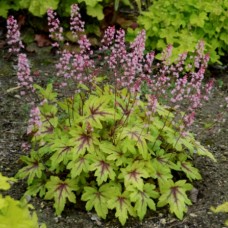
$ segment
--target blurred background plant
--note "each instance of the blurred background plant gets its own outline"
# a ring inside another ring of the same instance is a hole
[[[19,20],[19,26],[29,23],[30,30],[22,36],[24,43],[30,43],[34,41],[34,36],[38,33],[48,33],[47,23],[45,16],[47,9],[51,8],[57,12],[60,16],[63,27],[69,31],[66,31],[68,40],[73,41],[66,18],[70,16],[70,6],[74,3],[79,4],[82,17],[86,22],[85,32],[90,36],[90,40],[93,45],[99,45],[99,41],[105,29],[110,25],[116,25],[128,30],[127,37],[127,41],[132,41],[140,29],[145,29],[147,36],[146,49],[161,51],[170,43],[173,47],[173,62],[179,55],[185,51],[193,51],[199,40],[205,40],[206,52],[210,52],[210,63],[222,64],[221,57],[227,54],[228,46],[228,39],[227,35],[228,27],[228,2],[225,0],[201,0],[203,1],[191,0],[176,1],[166,0],[136,0],[132,1],[128,0],[117,0],[113,1],[109,0],[46,0],[44,4],[43,1],[31,0],[2,0],[0,3],[0,22],[6,21],[2,18],[7,18],[8,15],[16,15]],[[44,35],[35,38],[36,40],[45,39]],[[41,42],[39,46],[51,44],[48,42]],[[162,58],[158,54],[156,58]]]

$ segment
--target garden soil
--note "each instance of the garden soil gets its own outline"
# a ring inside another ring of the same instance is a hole
[[[195,134],[197,139],[213,153],[217,160],[216,163],[205,157],[198,157],[194,159],[194,164],[199,170],[203,178],[201,181],[194,182],[195,189],[191,193],[190,197],[194,201],[193,205],[189,207],[184,219],[180,221],[168,213],[168,208],[158,209],[158,212],[149,211],[142,222],[134,218],[130,218],[127,222],[124,227],[133,228],[173,228],[223,228],[225,219],[228,219],[228,214],[223,213],[215,214],[211,212],[210,207],[218,205],[228,200],[228,125],[227,112],[225,112],[225,97],[228,97],[228,74],[226,70],[217,67],[211,69],[208,75],[216,78],[215,88],[210,101],[204,107],[200,109],[197,116],[197,120],[192,130]],[[26,139],[25,135],[27,122],[27,111],[24,99],[20,97],[17,89],[16,67],[15,61],[6,59],[6,50],[1,49],[0,64],[0,172],[7,176],[14,176],[22,165],[19,159],[22,154],[21,145]],[[99,219],[93,211],[88,213],[84,209],[85,203],[78,200],[76,205],[71,204],[67,205],[65,210],[60,217],[55,217],[52,205],[52,201],[44,201],[37,197],[29,199],[29,203],[33,204],[38,215],[40,222],[45,222],[48,228],[95,228],[99,227],[112,228],[122,227],[112,212],[106,220]],[[33,73],[39,71],[44,74],[50,72],[52,63],[53,56],[49,55],[49,51],[44,49],[35,50],[36,54],[30,54]],[[26,190],[26,182],[20,181],[13,185],[9,193],[13,197],[17,199],[21,198]],[[220,117],[220,121],[216,126],[211,127],[212,122]]]

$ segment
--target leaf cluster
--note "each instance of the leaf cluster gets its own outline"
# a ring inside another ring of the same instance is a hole
[[[227,37],[228,23],[228,16],[227,12],[228,8],[228,4],[226,0],[202,0],[204,1],[193,0],[174,1],[166,0],[168,1],[156,0],[150,6],[147,11],[143,11],[137,20],[140,28],[145,28],[147,35],[147,45],[148,49],[154,49],[161,50],[165,48],[168,44],[172,44],[174,47],[173,54],[173,58],[177,58],[178,55],[186,51],[193,51],[199,40],[204,40],[206,43],[206,49],[210,54],[210,62],[219,62],[220,56],[224,55],[228,50],[228,41]],[[137,32],[130,29],[128,34],[129,38]]]
[[[31,209],[33,209],[32,205],[28,204],[22,200],[16,200],[7,195],[7,196],[3,197],[0,193],[0,227],[15,227],[42,228],[46,228],[45,224],[39,225],[37,216],[35,212],[31,212]],[[8,190],[10,187],[10,182],[14,182],[17,180],[13,178],[9,178],[4,176],[0,173],[0,189],[3,190]]]
[[[70,6],[74,3],[79,4],[82,9],[83,7],[86,11],[87,15],[92,16],[90,17],[97,18],[100,22],[104,17],[104,13],[103,11],[105,6],[113,6],[116,11],[118,10],[120,3],[132,7],[132,3],[128,0],[115,0],[114,2],[109,0],[46,0],[45,2],[41,0],[14,0],[10,1],[6,0],[2,0],[0,3],[0,16],[7,17],[8,13],[9,10],[13,10],[17,11],[21,9],[27,9],[32,15],[36,16],[41,17],[46,14],[47,10],[51,8],[58,11],[62,17],[71,15],[70,14]],[[140,6],[140,1],[136,1],[136,2],[139,8]]]
[[[91,93],[84,85],[84,91],[67,98],[57,99],[57,95],[50,83],[45,90],[39,86],[35,86],[40,99],[45,101],[39,105],[42,124],[39,130],[35,125],[35,132],[32,138],[32,149],[29,155],[21,158],[25,165],[17,174],[17,178],[27,178],[28,188],[26,194],[41,196],[48,200],[53,199],[56,214],[61,214],[67,202],[76,203],[76,199],[79,197],[86,202],[86,210],[90,211],[94,208],[97,214],[105,220],[109,210],[114,210],[116,216],[123,226],[129,215],[143,219],[148,209],[156,210],[157,207],[169,206],[171,212],[181,219],[191,203],[186,193],[192,188],[191,181],[201,179],[199,172],[193,165],[191,160],[195,154],[206,156],[214,159],[213,155],[197,142],[192,134],[182,136],[180,130],[181,123],[175,121],[176,113],[163,106],[158,104],[156,112],[147,114],[148,100],[142,101],[138,99],[138,94],[132,93],[126,89],[118,90],[108,85],[97,86]]]

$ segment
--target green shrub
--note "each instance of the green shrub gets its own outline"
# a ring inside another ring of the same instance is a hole
[[[31,209],[33,209],[32,205],[26,203],[22,200],[19,201],[14,199],[9,196],[8,195],[4,197],[0,194],[0,227],[3,228],[16,227],[37,228],[43,228],[47,227],[43,224],[39,227],[37,216],[35,212],[31,213]],[[17,181],[13,178],[4,177],[0,172],[0,189],[4,190],[8,190],[10,187],[10,183],[8,182],[13,182]]]
[[[225,0],[204,0],[200,1],[196,0],[171,1],[155,0],[146,12],[142,12],[138,19],[138,23],[140,27],[145,29],[147,34],[147,44],[148,49],[154,49],[161,50],[165,48],[168,44],[172,44],[174,46],[173,55],[173,59],[178,57],[178,55],[186,51],[193,51],[199,40],[204,40],[206,43],[206,49],[210,54],[210,58],[211,62],[219,62],[219,58],[226,52],[228,51],[228,41],[227,37],[228,25],[228,2]],[[136,33],[131,29],[129,29],[129,37]]]

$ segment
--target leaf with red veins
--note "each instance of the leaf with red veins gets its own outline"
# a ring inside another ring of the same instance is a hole
[[[136,188],[132,186],[130,186],[129,185],[128,190],[130,193],[130,198],[131,202],[134,202],[135,204],[134,208],[137,214],[141,221],[143,219],[147,211],[147,209],[148,207],[153,210],[155,211],[156,209],[155,203],[154,203],[153,199],[159,197],[159,194],[155,189],[156,186],[152,184],[146,183],[148,184],[145,184],[142,191],[141,191]]]
[[[36,151],[32,151],[30,155],[30,157],[24,156],[21,157],[21,160],[27,164],[26,166],[19,170],[19,171],[16,175],[17,177],[22,178],[28,178],[28,184],[31,184],[33,181],[35,177],[40,178],[41,178],[43,170],[45,169],[45,167],[42,162],[41,160],[41,156]]]
[[[74,145],[73,143],[69,143],[69,138],[67,137],[62,137],[62,138],[55,140],[55,142],[51,145],[50,149],[54,152],[50,159],[51,159],[52,164],[52,168],[58,168],[59,165],[62,161],[65,165],[68,162],[72,155],[74,151]]]
[[[162,187],[160,187],[161,195],[159,199],[159,201],[157,205],[158,207],[162,207],[166,205],[167,204],[169,204],[171,213],[175,213],[176,216],[180,219],[182,219],[185,212],[187,212],[187,205],[191,205],[191,201],[187,198],[186,191],[188,191],[192,189],[192,185],[187,183],[186,182],[185,180],[181,180],[174,183],[172,180],[167,180],[169,181],[164,182]]]
[[[74,161],[70,161],[67,166],[68,167],[66,168],[71,170],[71,178],[76,178],[74,177],[80,176],[83,171],[86,173],[90,172],[89,171],[90,162],[89,161],[86,157],[87,156],[81,156]]]
[[[113,192],[115,192],[115,187],[110,183],[102,185],[98,190],[96,187],[85,187],[81,198],[83,201],[87,201],[86,204],[86,210],[89,211],[93,209],[94,207],[98,215],[104,219],[105,219],[108,213],[108,206],[107,201],[113,196]]]
[[[115,209],[116,211],[115,216],[118,218],[122,225],[124,225],[125,224],[129,214],[132,216],[136,216],[135,211],[131,204],[129,197],[129,192],[125,191],[126,192],[121,193],[121,187],[119,186],[115,188],[115,191],[113,191],[113,197],[107,202],[110,209]]]
[[[96,178],[98,185],[101,185],[102,183],[107,181],[108,179],[115,180],[115,178],[116,174],[113,168],[113,164],[109,161],[107,161],[104,159],[97,157],[98,158],[93,158],[93,161],[90,167],[90,171],[95,171],[94,175],[98,178]]]
[[[86,130],[83,131],[83,129],[78,129],[70,132],[70,133],[72,136],[72,137],[69,141],[69,143],[75,144],[74,145],[73,160],[77,159],[80,155],[84,155],[86,151],[93,153],[95,149],[94,147],[99,143],[97,138],[94,133],[90,132],[89,134],[85,132]]]
[[[138,148],[139,152],[143,157],[144,159],[148,159],[150,156],[148,152],[148,148],[147,143],[149,141],[153,142],[155,139],[150,135],[145,132],[146,130],[142,128],[138,127],[125,127],[119,134],[120,139],[124,139],[127,138],[133,142],[134,143],[136,143],[136,147]]]
[[[148,178],[149,176],[149,175],[145,169],[141,167],[136,164],[134,165],[130,165],[125,168],[122,168],[121,170],[121,174],[117,177],[120,179],[124,179],[124,183],[126,187],[130,185],[132,185],[138,189],[142,191],[143,190],[144,182],[143,178]]]
[[[85,103],[84,107],[84,111],[85,121],[88,121],[91,125],[92,127],[102,129],[102,125],[101,121],[107,121],[114,118],[114,114],[113,109],[109,108],[108,102],[109,104],[110,97],[102,96],[103,97],[90,96],[90,97]]]
[[[181,162],[178,161],[177,166],[178,164],[181,169],[186,175],[189,179],[190,181],[194,180],[198,180],[202,179],[202,178],[197,168],[194,168],[190,162],[183,161]]]
[[[61,213],[64,209],[66,202],[67,198],[70,202],[75,203],[76,203],[76,197],[73,191],[77,191],[78,189],[78,187],[74,179],[67,179],[64,181],[60,180],[58,177],[52,176],[51,176],[50,180],[47,182],[46,187],[48,190],[48,191],[45,196],[45,199],[51,200],[50,199],[54,198],[55,204],[54,202],[54,207],[57,215],[60,215]]]

